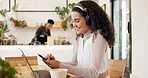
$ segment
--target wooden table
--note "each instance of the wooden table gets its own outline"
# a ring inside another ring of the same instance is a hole
[[[31,76],[31,70],[27,67],[29,66],[19,66],[14,68],[16,69],[18,73],[16,74],[16,78],[33,78],[32,74]],[[50,70],[51,68],[46,65],[35,65],[30,67],[34,68],[32,69],[35,70]],[[69,73],[67,74],[70,75],[70,78],[81,78],[77,76]]]

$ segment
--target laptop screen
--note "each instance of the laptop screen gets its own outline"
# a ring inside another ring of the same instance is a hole
[[[37,78],[37,77],[33,71],[33,70],[29,62],[22,49],[19,48],[22,53],[22,57],[23,57],[26,63],[27,67],[31,73],[31,75],[34,77],[32,78]]]

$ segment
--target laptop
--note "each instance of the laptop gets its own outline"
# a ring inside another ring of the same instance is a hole
[[[18,48],[20,49],[22,53],[22,57],[23,57],[27,65],[27,67],[29,70],[33,78],[51,78],[50,73],[49,71],[45,70],[33,70],[33,69],[30,64],[22,49]]]

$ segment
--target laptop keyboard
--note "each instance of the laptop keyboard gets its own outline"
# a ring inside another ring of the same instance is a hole
[[[37,77],[38,78],[51,78],[50,73],[49,71],[45,70],[36,70],[32,72],[34,72],[34,73]],[[70,75],[67,75],[66,78],[70,78]]]
[[[38,78],[51,78],[49,71],[45,70],[37,70],[33,71],[34,73],[37,77]]]

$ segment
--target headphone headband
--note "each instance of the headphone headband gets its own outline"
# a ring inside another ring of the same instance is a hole
[[[80,5],[75,5],[77,6],[73,6],[78,8],[85,12],[87,12],[87,8],[83,7]]]

